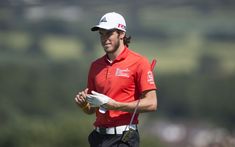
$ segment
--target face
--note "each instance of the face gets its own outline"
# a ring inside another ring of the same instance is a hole
[[[117,34],[119,33],[115,30],[109,30],[99,29],[100,38],[101,44],[103,47],[106,53],[113,53],[118,50],[118,49],[120,45],[120,40],[122,39],[120,34]]]

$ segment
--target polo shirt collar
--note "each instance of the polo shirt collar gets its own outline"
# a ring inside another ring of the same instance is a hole
[[[128,47],[125,46],[124,50],[122,51],[112,63],[117,62],[123,60],[127,57],[129,51]],[[108,58],[108,56],[106,53],[105,59],[109,64],[110,62]]]

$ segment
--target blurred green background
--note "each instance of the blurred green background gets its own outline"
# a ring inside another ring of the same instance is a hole
[[[125,17],[127,24],[127,33],[132,36],[130,48],[135,51],[144,55],[150,60],[157,57],[157,65],[155,69],[155,79],[158,86],[158,112],[147,113],[140,115],[140,126],[141,146],[162,147],[229,147],[235,145],[235,96],[234,92],[235,78],[235,1],[229,0],[183,0],[179,1],[165,0],[126,1],[122,0],[117,1],[109,0],[90,1],[78,0],[60,0],[56,1],[50,0],[0,0],[0,147],[88,147],[87,136],[93,128],[92,124],[95,117],[91,115],[86,115],[74,104],[74,98],[77,92],[85,88],[88,69],[91,62],[105,53],[99,43],[99,34],[90,31],[91,27],[96,24],[104,13],[112,11],[120,13]]]

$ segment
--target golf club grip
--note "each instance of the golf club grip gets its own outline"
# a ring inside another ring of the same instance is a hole
[[[155,67],[157,61],[155,60],[157,59],[153,59],[151,65],[151,71],[153,71]]]
[[[151,71],[153,71],[155,67],[156,63],[156,59],[154,58],[151,63]],[[100,113],[104,114],[107,110],[105,108],[101,107],[100,106],[99,111]]]

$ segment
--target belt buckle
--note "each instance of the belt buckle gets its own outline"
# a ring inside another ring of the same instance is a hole
[[[100,127],[99,126],[99,130],[100,134],[106,134],[106,128]]]

